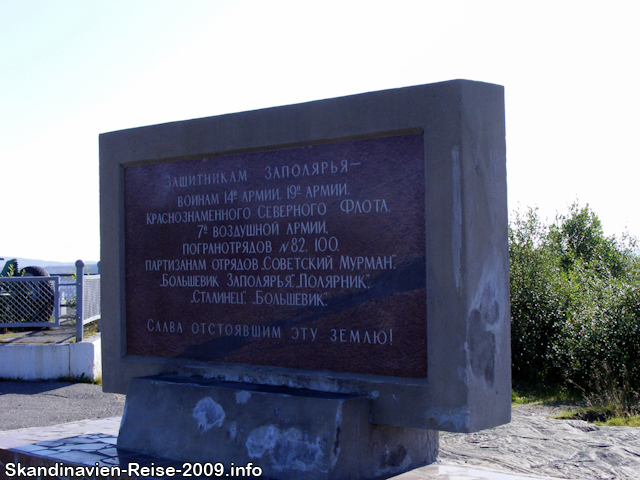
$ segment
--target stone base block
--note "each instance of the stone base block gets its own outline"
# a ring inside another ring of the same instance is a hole
[[[179,377],[161,376],[131,379],[118,440],[118,448],[189,462],[223,463],[225,467],[253,465],[261,467],[264,476],[276,479],[366,479],[393,475],[434,462],[438,451],[438,431],[370,424],[370,400],[364,397],[279,387]]]

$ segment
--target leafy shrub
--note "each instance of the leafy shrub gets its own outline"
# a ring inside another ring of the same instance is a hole
[[[517,215],[509,231],[510,281],[511,297],[513,377],[517,381],[533,384],[543,381],[558,381],[560,373],[554,364],[553,355],[566,315],[567,298],[563,288],[563,276],[557,258],[550,245],[548,228],[541,223],[536,210],[529,210],[525,216]]]
[[[517,213],[509,228],[509,247],[511,282],[512,352],[514,383],[528,385],[565,385],[587,391],[597,389],[596,380],[605,370],[611,381],[637,389],[640,385],[640,261],[634,251],[636,244],[634,239],[625,236],[621,241],[604,235],[599,218],[587,206],[582,208],[574,204],[566,216],[558,216],[552,225],[546,225],[540,220],[537,210],[531,208],[523,214]]]

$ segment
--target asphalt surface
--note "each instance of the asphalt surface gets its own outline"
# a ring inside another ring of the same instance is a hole
[[[0,381],[0,431],[11,430],[32,427],[43,427],[78,421],[113,417],[123,415],[125,395],[104,393],[101,386],[93,384],[46,381],[35,382],[21,381]],[[23,344],[61,344],[75,341],[75,326],[67,320],[62,320],[59,328],[47,328],[0,331],[0,347]]]
[[[11,430],[32,427],[39,427],[55,425],[83,420],[107,418],[122,415],[125,401],[125,395],[110,393],[104,393],[101,386],[92,384],[61,382],[42,382],[0,381],[0,431]]]

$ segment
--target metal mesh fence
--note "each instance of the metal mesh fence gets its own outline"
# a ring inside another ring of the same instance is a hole
[[[59,321],[59,314],[56,306],[58,302],[58,277],[38,277],[28,276],[26,277],[0,277],[0,327],[9,327],[52,326],[57,326]]]
[[[100,318],[101,312],[100,280],[100,275],[86,275],[83,279],[83,297],[82,301],[83,311],[83,321],[84,323]]]

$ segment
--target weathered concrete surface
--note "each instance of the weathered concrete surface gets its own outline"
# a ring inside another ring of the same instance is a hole
[[[512,423],[472,434],[441,433],[439,463],[448,465],[461,464],[511,473],[584,480],[591,479],[612,479],[636,480],[640,478],[640,428],[626,427],[599,427],[580,420],[558,420],[551,417],[560,413],[562,407],[549,407],[537,405],[515,406],[512,411]]]
[[[130,384],[117,445],[121,449],[182,461],[209,462],[213,457],[228,464],[245,465],[259,465],[266,476],[282,480],[303,478],[309,480],[372,478],[384,477],[407,471],[434,462],[437,454],[438,431],[370,424],[370,400],[365,397],[295,389],[166,376],[133,379]]]
[[[75,325],[68,321],[62,321],[58,328],[43,328],[23,330],[10,330],[6,333],[0,335],[0,378],[9,379],[18,379],[30,381],[39,380],[55,380],[68,377],[83,377],[94,381],[102,375],[101,336],[99,332],[86,338],[83,342],[75,343]]]

